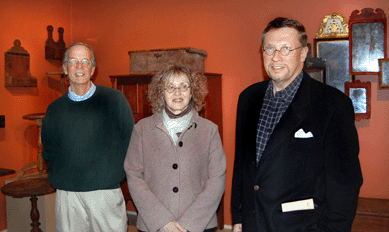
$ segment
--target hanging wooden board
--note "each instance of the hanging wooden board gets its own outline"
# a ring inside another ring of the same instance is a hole
[[[21,46],[21,42],[18,40],[14,40],[14,46],[5,53],[5,87],[37,87],[37,79],[31,75],[29,68],[30,66],[30,57],[28,52]]]

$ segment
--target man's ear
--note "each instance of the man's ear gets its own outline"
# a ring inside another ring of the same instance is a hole
[[[300,59],[301,62],[305,62],[305,61],[307,57],[307,53],[308,55],[309,50],[308,46],[304,46],[306,47],[303,47],[301,52]]]
[[[67,67],[64,63],[62,66],[62,69],[65,75],[68,75],[68,72]]]
[[[95,71],[95,68],[97,67],[92,67],[90,76],[92,77]]]

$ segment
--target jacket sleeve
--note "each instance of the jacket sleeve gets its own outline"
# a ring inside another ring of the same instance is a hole
[[[237,114],[236,127],[236,140],[235,155],[233,175],[232,185],[231,206],[233,226],[235,224],[242,223],[242,195],[243,195],[242,191],[241,158],[240,148],[241,144],[242,119],[242,110],[241,99],[239,99],[238,104]]]
[[[350,98],[344,97],[338,101],[339,103],[331,118],[330,118],[324,144],[325,154],[325,162],[324,166],[326,178],[326,191],[325,208],[318,226],[321,229],[317,231],[351,231],[352,223],[356,213],[359,191],[362,184],[362,176],[360,164],[358,156],[359,150],[358,134],[354,122],[355,116],[352,104]]]
[[[141,126],[137,124],[134,128],[131,138],[124,164],[124,168],[126,173],[128,185],[130,193],[139,213],[141,216],[144,223],[149,231],[156,231],[175,219],[174,214],[162,204],[154,193],[153,193],[144,179],[143,148],[142,150],[143,143]]]
[[[208,173],[209,177],[206,182],[204,190],[197,196],[195,201],[188,207],[178,220],[178,223],[191,232],[204,231],[217,210],[225,189],[226,169],[226,159],[221,140],[217,127],[211,131],[211,139],[209,142],[209,148]]]

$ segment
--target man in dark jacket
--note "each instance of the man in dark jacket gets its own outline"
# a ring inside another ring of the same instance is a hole
[[[350,231],[356,211],[359,191],[363,181],[358,157],[359,151],[358,135],[354,123],[355,116],[351,100],[339,90],[314,80],[302,70],[308,52],[307,37],[304,26],[293,19],[277,18],[269,23],[262,36],[263,57],[265,69],[270,79],[250,86],[240,94],[237,112],[236,137],[236,149],[231,200],[234,231],[272,232],[301,231]]]

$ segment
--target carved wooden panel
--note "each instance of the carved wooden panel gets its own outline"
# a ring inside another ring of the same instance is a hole
[[[60,26],[58,29],[59,38],[57,42],[54,42],[52,32],[53,34],[53,28],[50,24],[47,28],[48,34],[48,38],[45,43],[45,59],[62,60],[64,56],[64,54],[66,50],[66,46],[64,41],[63,38],[64,29]]]
[[[5,54],[5,87],[37,87],[37,79],[31,75],[30,70],[30,56],[28,52],[21,46],[21,42],[18,40],[14,40],[14,47],[10,48]]]

